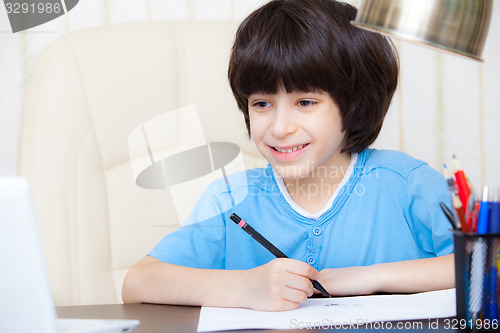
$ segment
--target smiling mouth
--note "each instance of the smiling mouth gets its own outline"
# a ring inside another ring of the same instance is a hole
[[[293,147],[285,148],[275,147],[271,147],[276,151],[282,153],[289,153],[294,152],[298,150],[302,149],[308,145],[309,144],[303,144]]]

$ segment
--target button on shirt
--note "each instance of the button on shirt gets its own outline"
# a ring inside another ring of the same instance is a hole
[[[321,234],[321,228],[317,227],[316,226],[313,230],[313,235],[316,236],[320,236]]]
[[[315,264],[316,260],[313,256],[309,256],[308,255],[307,260],[306,262],[310,264],[312,267]]]

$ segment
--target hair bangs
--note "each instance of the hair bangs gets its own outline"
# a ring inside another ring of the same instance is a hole
[[[311,33],[302,23],[280,11],[280,18],[274,18],[268,26],[262,29],[267,29],[267,34],[258,34],[260,39],[255,43],[251,43],[252,49],[241,53],[239,58],[241,71],[238,76],[240,92],[247,97],[254,93],[274,94],[283,89],[289,93],[293,92],[328,91],[330,79],[322,66],[324,61],[317,56],[312,50],[317,50],[319,45],[313,44],[309,37]]]

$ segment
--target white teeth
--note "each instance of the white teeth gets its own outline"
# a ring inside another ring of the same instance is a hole
[[[303,144],[292,148],[283,149],[275,147],[274,149],[282,153],[290,153],[295,151],[298,150],[302,149],[304,146]]]

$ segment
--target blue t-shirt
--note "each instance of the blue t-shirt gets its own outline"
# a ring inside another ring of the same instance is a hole
[[[210,185],[201,197],[184,226],[164,237],[149,255],[167,263],[198,268],[217,269],[248,269],[265,264],[275,257],[228,218],[233,212],[237,214],[290,258],[306,262],[317,269],[370,265],[380,263],[433,257],[453,253],[453,241],[449,223],[440,209],[439,201],[450,205],[450,197],[444,177],[425,163],[402,152],[385,150],[366,149],[359,154],[328,209],[318,217],[312,218],[299,214],[286,199],[279,187],[271,166],[249,170],[230,176],[230,188],[224,180],[216,181]],[[230,203],[236,202],[233,208]]]

